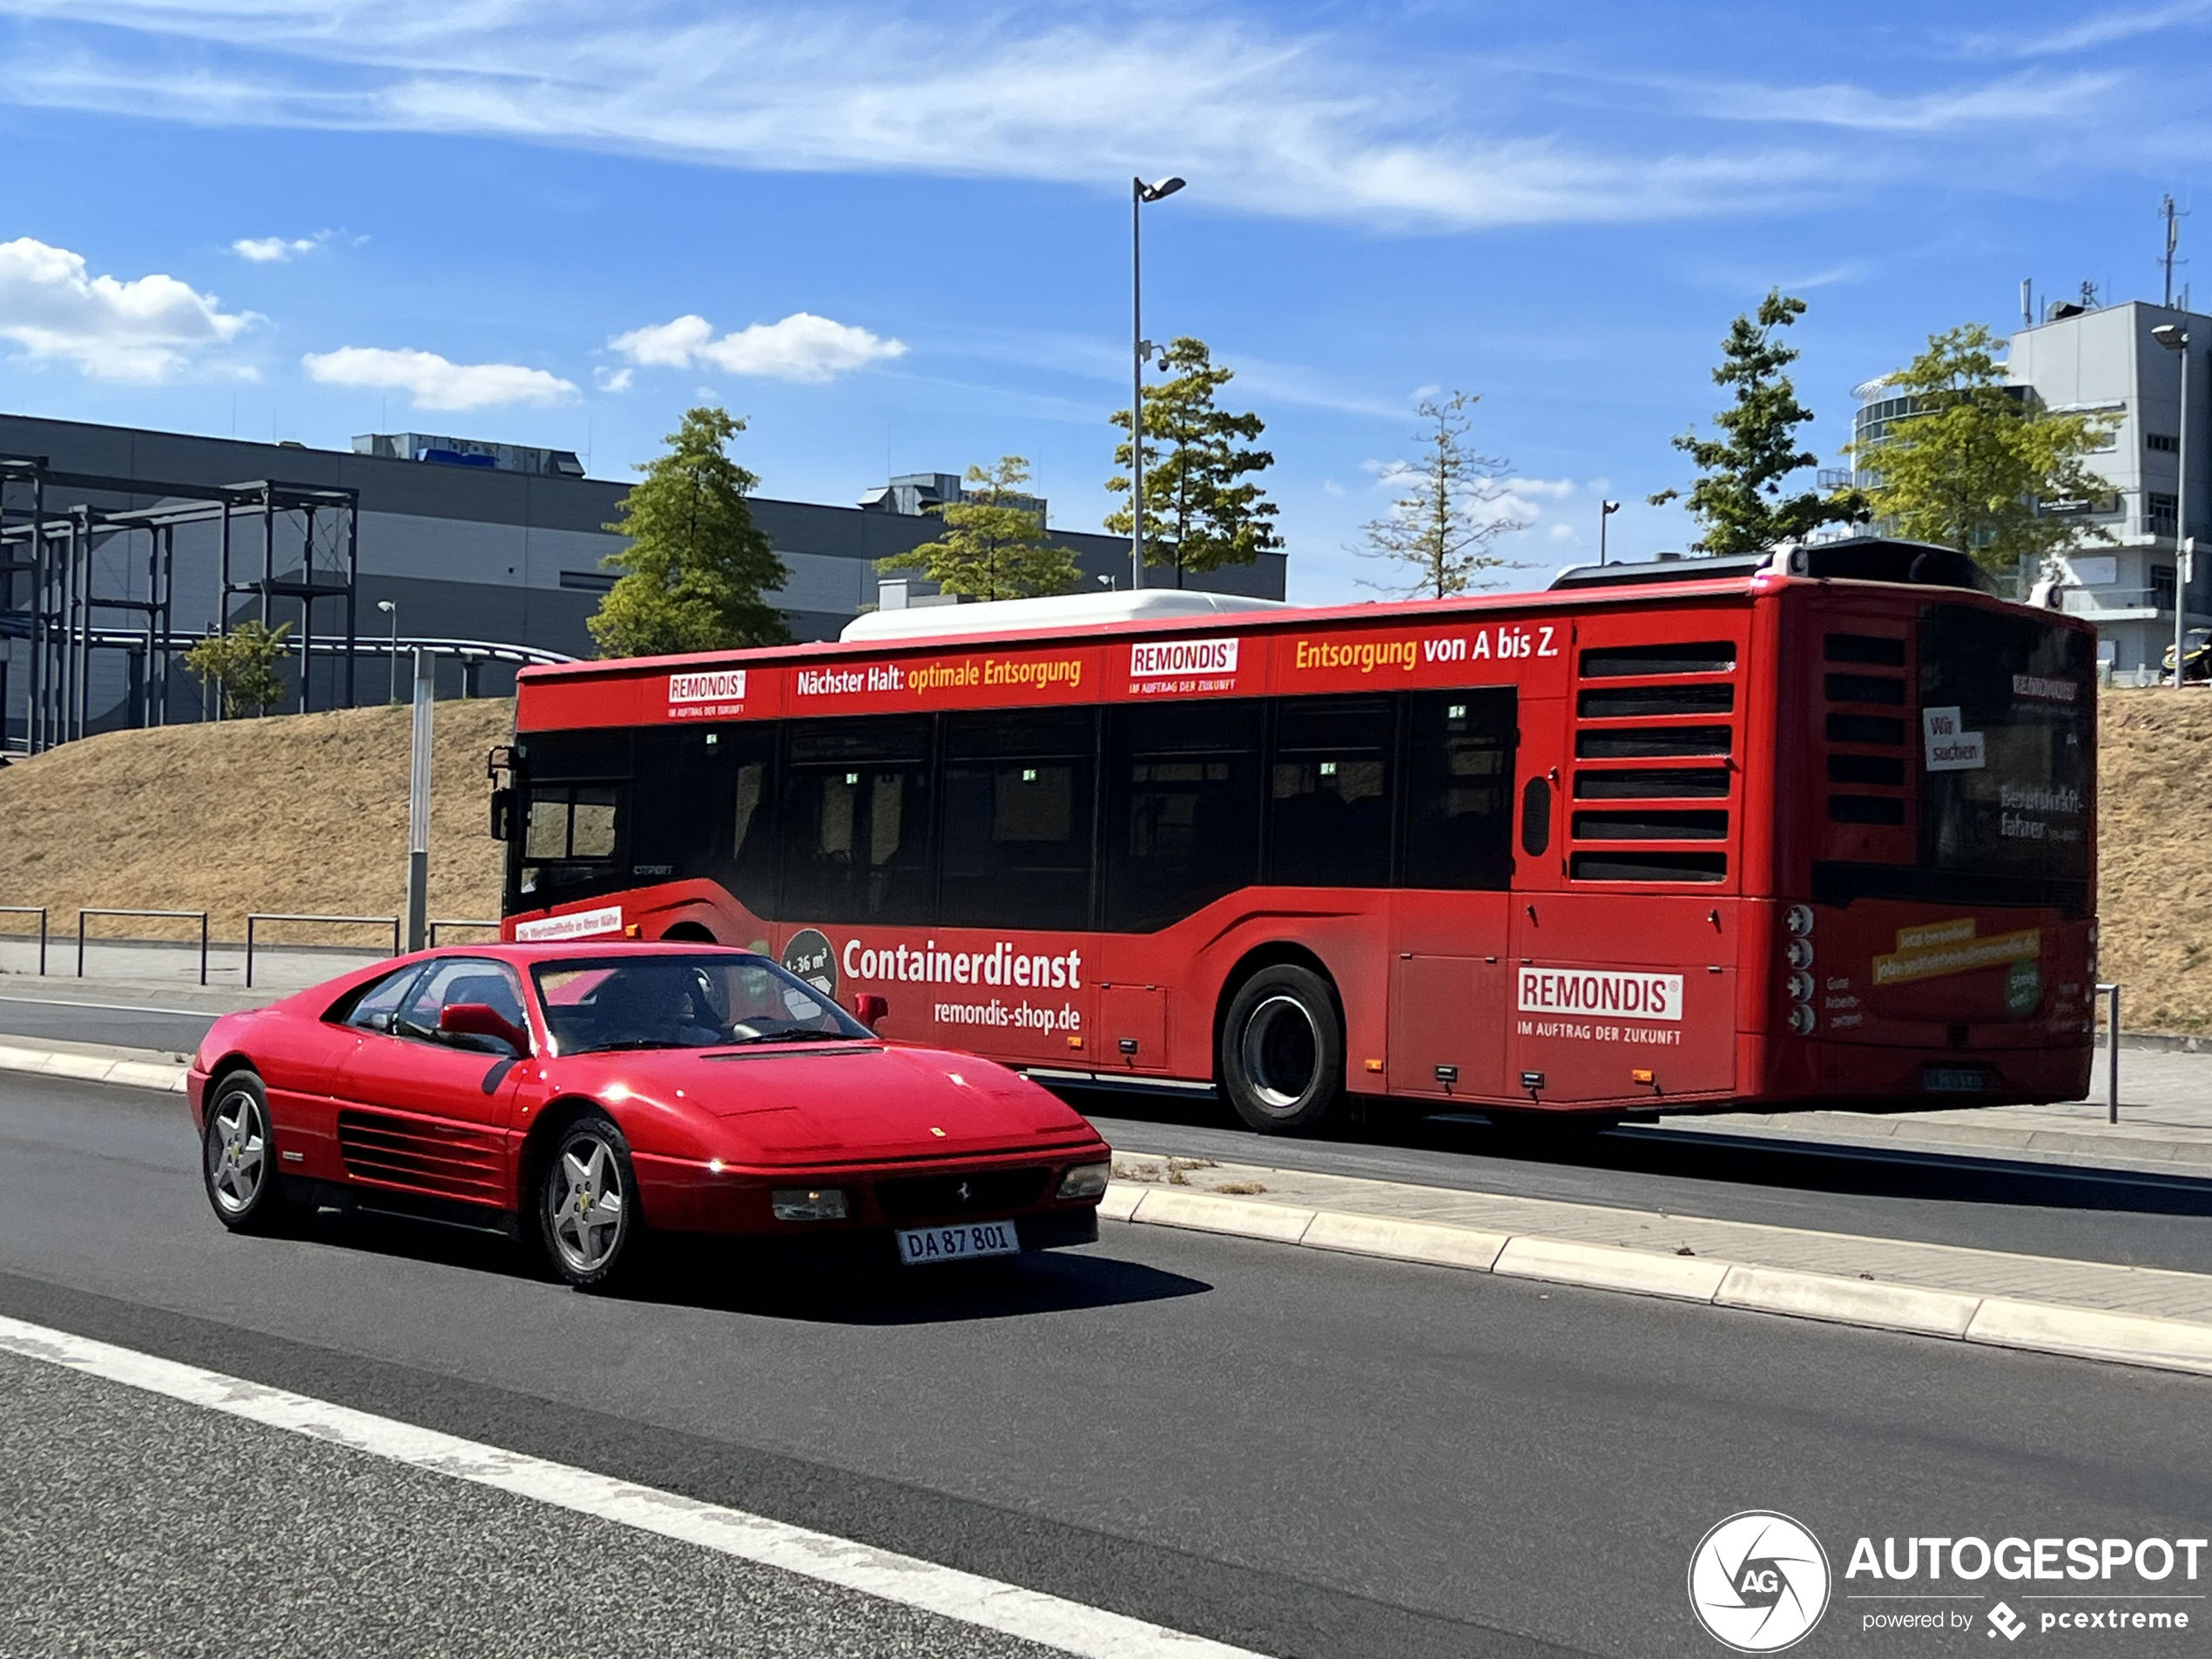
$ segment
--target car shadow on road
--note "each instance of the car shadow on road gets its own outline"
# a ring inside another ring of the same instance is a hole
[[[870,1325],[931,1325],[1070,1313],[1207,1294],[1215,1287],[1199,1279],[1091,1250],[1033,1252],[1015,1259],[904,1268],[893,1262],[823,1264],[776,1261],[738,1249],[678,1247],[663,1241],[654,1260],[617,1293],[626,1298],[809,1323]]]
[[[808,1322],[875,1325],[934,1324],[1082,1312],[1205,1294],[1215,1288],[1204,1281],[1108,1254],[1101,1247],[1031,1252],[1013,1259],[905,1268],[893,1260],[887,1239],[880,1261],[782,1259],[711,1238],[657,1236],[634,1272],[616,1285],[592,1293],[614,1298]],[[533,1251],[493,1232],[466,1231],[381,1213],[326,1211],[302,1224],[307,1236],[335,1247],[510,1278],[547,1279],[551,1277]]]

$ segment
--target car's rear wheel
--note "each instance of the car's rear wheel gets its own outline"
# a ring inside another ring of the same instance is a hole
[[[546,1257],[562,1278],[579,1289],[597,1288],[620,1277],[638,1253],[643,1228],[630,1151],[620,1129],[610,1119],[597,1112],[582,1115],[560,1132],[539,1181],[538,1211]]]
[[[1247,1125],[1266,1132],[1300,1132],[1317,1126],[1338,1102],[1343,1089],[1344,1045],[1341,1019],[1329,982],[1309,969],[1290,963],[1260,969],[1239,988],[1224,1020],[1218,1060],[1220,1077],[1232,1105]]]
[[[203,1174],[206,1194],[219,1221],[232,1231],[248,1234],[273,1231],[286,1217],[287,1209],[279,1180],[265,1088],[256,1074],[244,1070],[228,1073],[210,1090],[203,1139]]]

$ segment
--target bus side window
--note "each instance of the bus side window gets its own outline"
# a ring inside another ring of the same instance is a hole
[[[786,829],[781,895],[782,914],[827,922],[928,923],[933,920],[934,874],[930,849],[930,718],[897,716],[794,722],[783,791]]]
[[[1092,798],[1096,716],[1090,707],[948,713],[942,729],[941,854],[939,920],[943,925],[1035,928],[1087,928],[1091,920]]]
[[[1109,708],[1106,749],[1109,786],[1103,848],[1107,928],[1120,932],[1148,932],[1167,926],[1258,878],[1263,783],[1259,745],[1259,702],[1249,698]]]
[[[1523,852],[1530,857],[1540,856],[1547,851],[1549,840],[1552,804],[1550,785],[1545,777],[1539,775],[1528,779],[1523,789],[1521,844]]]
[[[1289,698],[1279,702],[1271,780],[1269,883],[1299,886],[1381,887],[1389,882],[1395,765],[1397,699],[1385,696]]]
[[[1517,719],[1517,693],[1512,688],[1471,688],[1413,693],[1409,698],[1410,738],[1405,788],[1406,826],[1402,886],[1418,888],[1501,891],[1509,886],[1512,873],[1512,776]]]

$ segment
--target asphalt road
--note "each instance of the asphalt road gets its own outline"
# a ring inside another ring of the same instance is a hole
[[[529,1276],[507,1247],[468,1235],[325,1220],[298,1239],[233,1239],[206,1213],[180,1102],[134,1091],[0,1076],[0,1312],[890,1548],[1269,1652],[1304,1656],[1712,1655],[1683,1589],[1690,1550],[1715,1521],[1746,1507],[1777,1507],[1813,1528],[1841,1571],[1856,1535],[2204,1535],[2212,1502],[2212,1382],[1159,1230],[1109,1225],[1102,1244],[995,1272],[769,1279],[711,1263],[628,1298],[582,1297]],[[368,1573],[362,1604],[384,1610],[412,1582],[420,1629],[472,1628],[488,1606],[482,1583],[572,1573],[582,1607],[613,1579],[569,1518],[422,1493],[399,1474],[346,1478],[274,1442],[234,1466],[258,1573],[223,1572],[233,1623],[305,1599],[338,1621],[346,1570]],[[157,1426],[134,1440],[107,1402],[37,1390],[4,1444],[31,1521],[1,1524],[12,1576],[62,1528],[68,1568],[39,1568],[28,1588],[52,1649],[106,1648],[120,1563],[147,1562],[132,1601],[143,1647],[198,1651],[209,1603],[170,1587],[197,1570],[189,1515],[214,1498],[195,1420],[145,1413]],[[639,1544],[630,1594],[682,1609],[715,1595],[773,1653],[785,1615],[692,1552]],[[1946,1643],[1925,1633],[1863,1635],[1843,1602],[1803,1652],[1928,1652]],[[684,1638],[679,1621],[609,1645],[611,1650],[718,1651],[726,1624]],[[836,1615],[814,1651],[861,1654],[907,1649]],[[512,1618],[545,1621],[547,1652],[595,1646],[541,1595]],[[2195,1651],[2146,1639],[2099,1651]],[[1951,1645],[1986,1655],[1978,1628]]]
[[[217,1017],[215,1013],[139,1006],[132,1003],[65,1000],[62,995],[0,994],[0,1040],[9,1036],[111,1044],[190,1055]]]
[[[1233,1125],[1226,1108],[1212,1101],[1096,1091],[1070,1095],[1116,1146],[1564,1201],[2212,1273],[2212,1180],[2074,1170],[2006,1159],[1685,1136],[1641,1126],[1568,1141],[1550,1150],[1504,1149],[1480,1120],[1383,1112],[1354,1114],[1323,1139],[1261,1136]],[[0,996],[0,1033],[191,1051],[215,1016],[177,1008],[148,1009],[91,1001],[64,1002],[15,991]]]

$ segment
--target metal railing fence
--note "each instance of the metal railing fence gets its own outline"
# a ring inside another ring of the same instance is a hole
[[[245,986],[253,987],[257,927],[264,923],[388,927],[392,939],[391,955],[400,954],[401,921],[396,917],[299,914],[250,913],[246,916]]]
[[[455,919],[435,919],[428,921],[428,944],[434,948],[437,946],[439,928],[489,929],[496,933],[501,928],[502,923],[496,920]]]
[[[35,914],[38,919],[38,975],[44,977],[47,971],[49,927],[49,915],[47,907],[0,906],[0,914]]]
[[[199,925],[199,984],[205,988],[208,981],[209,913],[204,911],[96,908],[78,910],[77,931],[77,977],[84,977],[87,919],[91,917],[195,920]]]

